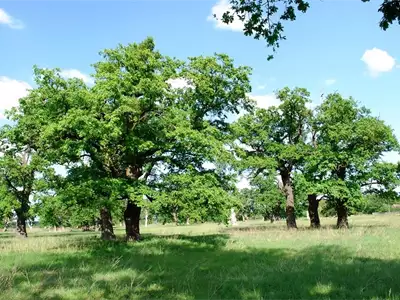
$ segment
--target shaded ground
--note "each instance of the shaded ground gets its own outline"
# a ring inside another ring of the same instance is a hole
[[[272,230],[261,232],[259,227],[252,231],[231,230],[226,233],[208,234],[163,235],[147,233],[142,242],[127,244],[123,242],[105,243],[90,235],[65,236],[66,240],[59,244],[54,242],[55,237],[44,237],[35,239],[42,244],[48,241],[47,247],[31,251],[23,246],[1,254],[0,263],[0,299],[283,299],[400,299],[400,264],[399,247],[400,241],[397,224],[392,226],[388,223],[389,227],[357,228],[344,233],[327,229],[316,232],[301,231],[295,234],[282,232],[278,238]]]

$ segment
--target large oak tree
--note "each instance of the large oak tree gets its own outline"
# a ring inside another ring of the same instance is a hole
[[[112,191],[117,191],[116,198],[127,202],[124,214],[127,239],[139,239],[139,221],[143,194],[149,193],[149,185],[159,172],[183,170],[190,166],[198,169],[206,162],[212,162],[223,157],[228,115],[251,106],[246,94],[250,91],[249,79],[250,69],[246,67],[236,67],[227,55],[219,54],[209,57],[192,57],[184,62],[165,56],[155,49],[154,40],[148,38],[141,42],[102,51],[102,59],[95,64],[94,86],[88,87],[79,79],[63,79],[58,69],[51,70],[35,68],[36,88],[20,101],[19,109],[14,111],[14,119],[19,124],[29,124],[25,130],[34,131],[40,136],[41,149],[47,149],[46,156],[52,163],[69,164],[86,169],[85,176],[90,180],[107,182],[106,186],[112,186]],[[174,88],[171,83],[178,80],[182,88]],[[109,219],[110,215],[102,210],[101,217]]]

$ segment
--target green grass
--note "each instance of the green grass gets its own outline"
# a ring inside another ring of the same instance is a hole
[[[113,242],[105,243],[99,240],[96,233],[68,232],[59,233],[39,231],[30,233],[30,237],[25,241],[7,233],[0,233],[0,299],[14,300],[21,299],[400,299],[400,216],[355,216],[350,218],[352,228],[346,232],[333,229],[334,219],[329,218],[321,220],[326,226],[320,230],[307,230],[307,220],[299,220],[299,231],[287,231],[283,222],[272,224],[252,220],[233,228],[214,224],[183,226],[162,225],[143,228],[143,241],[136,243]],[[117,233],[122,236],[123,230],[118,228]]]

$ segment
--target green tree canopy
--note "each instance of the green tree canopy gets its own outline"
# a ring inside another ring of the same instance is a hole
[[[311,112],[307,105],[310,101],[308,91],[301,88],[296,88],[292,90],[285,88],[277,92],[277,96],[281,103],[278,107],[271,107],[267,109],[257,109],[254,113],[245,115],[238,120],[233,126],[233,130],[234,134],[237,139],[236,150],[238,156],[241,160],[241,168],[247,170],[255,176],[260,173],[269,171],[271,175],[278,174],[281,178],[286,198],[286,219],[288,228],[296,228],[295,211],[295,202],[292,181],[292,173],[303,161],[307,153],[306,139],[309,129],[309,120]]]
[[[88,87],[79,79],[63,79],[58,69],[51,70],[34,68],[37,87],[21,100],[19,108],[11,113],[13,118],[22,129],[39,136],[40,147],[46,150],[46,158],[52,162],[87,170],[84,178],[99,182],[107,182],[106,186],[113,186],[112,191],[117,190],[119,197],[128,203],[124,215],[128,239],[139,239],[140,198],[148,192],[149,184],[161,172],[175,172],[191,166],[198,169],[206,162],[229,159],[228,153],[223,146],[227,131],[227,116],[242,109],[250,109],[251,103],[246,95],[250,90],[249,79],[250,69],[246,67],[237,67],[227,55],[219,54],[209,57],[190,57],[186,63],[163,55],[155,49],[153,39],[149,38],[138,44],[120,45],[114,49],[107,49],[101,52],[102,60],[94,64],[94,86]],[[172,86],[173,79],[186,82],[186,87],[176,88]]]
[[[318,124],[317,142],[320,153],[318,167],[319,171],[327,175],[322,178],[324,193],[328,198],[331,205],[336,208],[338,219],[337,227],[348,227],[347,216],[349,207],[355,204],[361,197],[361,187],[374,183],[378,183],[391,189],[396,183],[390,175],[394,168],[389,164],[382,164],[382,154],[387,151],[398,150],[398,142],[391,128],[378,118],[372,116],[370,111],[364,107],[360,107],[354,99],[350,98],[346,99],[336,92],[327,96],[323,103],[318,107],[316,117]]]

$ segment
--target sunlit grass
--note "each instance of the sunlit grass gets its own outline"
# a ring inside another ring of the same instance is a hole
[[[322,218],[323,228],[319,230],[310,230],[306,219],[298,220],[299,231],[286,231],[283,220],[273,224],[261,221],[247,221],[234,227],[215,224],[198,224],[187,226],[163,225],[152,225],[142,228],[143,241],[134,244],[122,242],[123,228],[115,228],[120,240],[116,242],[103,242],[98,239],[99,233],[72,231],[56,232],[39,231],[29,232],[29,239],[20,239],[9,233],[0,233],[0,299],[201,299],[400,299],[400,216],[395,215],[379,216],[352,216],[350,220],[351,228],[347,230],[335,230],[335,218]]]

